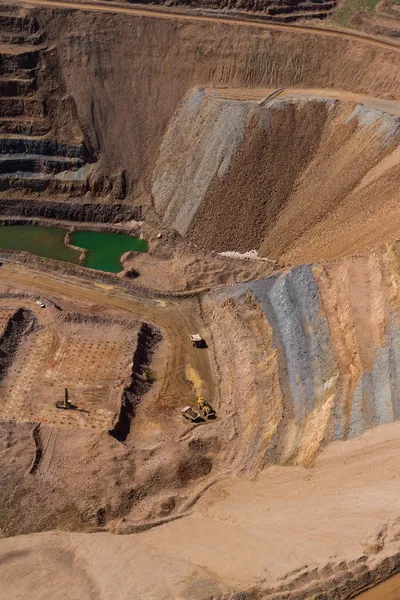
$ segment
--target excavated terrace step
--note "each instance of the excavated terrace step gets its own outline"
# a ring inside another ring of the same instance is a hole
[[[317,11],[315,12],[295,12],[288,14],[274,15],[270,15],[270,19],[274,22],[279,23],[288,23],[298,21],[305,18],[310,19],[325,19],[330,13],[330,11]]]
[[[89,188],[88,182],[89,182],[87,170],[83,167],[81,170],[73,171],[63,171],[57,174],[26,172],[0,173],[0,192],[8,191],[23,192],[25,197],[27,193],[35,193],[46,192],[50,194],[77,194],[81,196],[87,192]]]
[[[0,12],[0,30],[6,32],[20,32],[35,33],[39,29],[36,19],[26,15],[21,12],[16,14],[5,12]]]
[[[0,65],[0,79],[4,80],[8,79],[12,79],[16,80],[17,79],[21,80],[36,79],[37,67],[30,69],[13,69],[8,71],[3,69],[0,63]]]
[[[85,165],[84,161],[80,158],[61,156],[51,156],[35,154],[7,155],[0,155],[0,173],[7,175],[19,174],[23,178],[25,173],[34,174],[55,174],[64,171],[75,171]]]
[[[1,6],[0,12],[3,14],[24,15],[26,15],[26,10],[19,6],[11,3],[1,3],[0,8]]]
[[[0,76],[5,76],[7,75],[15,77],[24,77],[27,71],[33,72],[38,67],[39,57],[39,47],[32,46],[31,52],[18,53],[16,54],[0,54]]]
[[[317,4],[308,3],[297,7],[293,11],[293,7],[287,6],[278,6],[270,8],[268,14],[275,16],[285,15],[295,16],[299,18],[301,16],[307,16],[309,19],[310,13],[314,13],[318,14],[324,12],[329,12],[337,5],[334,1]]]
[[[0,134],[0,157],[5,154],[10,155],[35,155],[61,157],[78,158],[82,160],[88,160],[89,156],[87,148],[83,145],[62,144],[50,139],[45,139],[39,136],[28,136],[18,135],[16,136],[4,134]]]
[[[0,77],[0,97],[9,97],[28,96],[33,94],[37,91],[36,78],[23,79],[6,77]]]
[[[2,97],[0,100],[0,117],[14,117],[18,116],[39,117],[44,117],[44,105],[42,100],[35,98],[7,97]]]
[[[14,55],[29,54],[36,53],[45,48],[45,45],[43,45],[32,47],[32,45],[25,43],[21,44],[9,43],[0,43],[0,56],[9,55],[16,56]]]
[[[0,30],[0,44],[3,45],[11,44],[29,46],[43,44],[45,37],[44,32],[37,32],[33,34],[26,32],[6,32]]]
[[[0,134],[35,136],[42,136],[49,132],[51,128],[48,120],[44,118],[19,116],[21,117],[0,117]]]

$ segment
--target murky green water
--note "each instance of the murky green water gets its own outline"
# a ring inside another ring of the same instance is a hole
[[[147,244],[145,240],[127,235],[111,233],[88,231],[75,231],[71,237],[71,244],[88,250],[84,259],[83,266],[94,269],[101,270],[108,272],[117,272],[121,271],[121,266],[120,257],[125,253],[129,251],[134,251],[145,252],[147,249]]]
[[[39,256],[79,264],[80,252],[65,246],[64,239],[68,230],[48,227],[11,225],[13,226],[0,226],[0,248],[26,251]]]
[[[48,227],[20,225],[0,226],[0,248],[26,251],[41,257],[52,258],[57,260],[79,264],[80,252],[65,245],[64,240],[67,230],[53,227]],[[147,244],[145,240],[122,234],[86,231],[77,231],[71,235],[71,244],[87,250],[83,266],[108,272],[118,272],[122,269],[120,258],[126,251],[135,251],[146,252]]]

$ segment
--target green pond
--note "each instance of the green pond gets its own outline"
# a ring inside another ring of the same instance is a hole
[[[146,252],[147,248],[147,242],[143,239],[122,234],[88,231],[76,231],[71,236],[71,244],[87,250],[83,265],[89,268],[96,269],[108,272],[117,272],[121,271],[121,266],[120,257],[126,252],[131,251]]]
[[[0,248],[26,251],[39,256],[77,264],[80,264],[80,251],[66,246],[64,240],[67,230],[52,227],[8,225],[9,226],[0,226]],[[146,252],[147,244],[145,240],[124,234],[120,234],[91,231],[77,231],[72,233],[70,243],[73,245],[87,250],[82,266],[108,272],[118,272],[122,269],[120,258],[125,252],[132,251]]]

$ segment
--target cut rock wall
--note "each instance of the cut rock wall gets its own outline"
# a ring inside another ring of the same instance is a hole
[[[310,465],[321,446],[336,440],[346,440],[359,436],[372,427],[397,421],[400,417],[400,373],[398,368],[400,331],[398,285],[400,281],[398,249],[394,246],[386,251],[318,266],[301,266],[281,274],[217,293],[204,304],[216,346],[217,362],[220,366],[223,398],[229,398],[227,412],[231,414],[242,445],[240,452],[235,451],[237,469],[254,472],[271,463]],[[246,410],[239,408],[245,400]]]
[[[151,193],[153,170],[164,134],[182,98],[195,86],[234,87],[296,87],[311,88],[322,87],[365,93],[380,97],[396,97],[400,95],[400,65],[397,52],[353,40],[311,33],[264,30],[256,27],[214,22],[185,22],[175,18],[167,19],[55,9],[50,12],[44,9],[36,12],[39,22],[46,31],[48,44],[54,44],[57,57],[55,67],[84,132],[86,144],[98,157],[103,174],[126,171],[128,196],[132,201],[140,202]]]
[[[400,212],[395,208],[400,180],[399,161],[400,118],[352,102],[318,98],[278,98],[264,105],[251,101],[232,100],[210,93],[195,90],[184,101],[172,120],[164,138],[154,173],[152,191],[156,210],[167,224],[196,244],[210,250],[244,252],[257,249],[261,256],[291,264],[339,256],[368,244],[379,243],[389,234],[396,235],[400,221]]]

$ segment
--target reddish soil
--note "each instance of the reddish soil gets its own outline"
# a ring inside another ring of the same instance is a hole
[[[126,256],[121,276],[87,275],[78,268],[7,254],[0,268],[0,597],[7,598],[190,600],[290,600],[350,598],[399,570],[399,464],[400,374],[399,265],[398,236],[400,49],[395,43],[350,32],[253,22],[156,8],[43,0],[0,6],[0,216],[5,219],[76,223],[143,234],[149,242],[149,253]],[[216,419],[184,420],[181,409],[204,396],[216,411]],[[223,251],[257,251],[266,260],[216,254]],[[73,410],[56,409],[66,387]],[[207,342],[197,350],[189,339],[196,332]],[[261,3],[259,13],[278,6]]]

